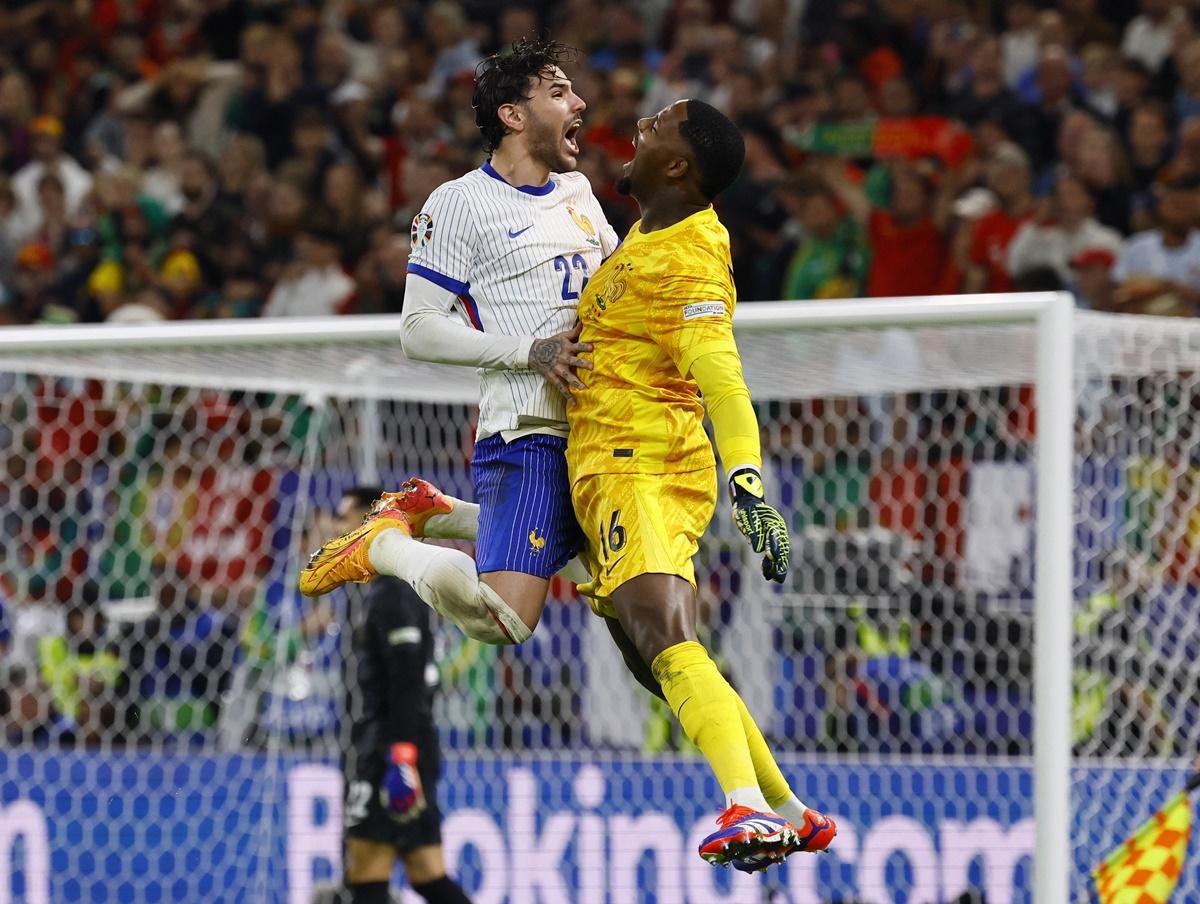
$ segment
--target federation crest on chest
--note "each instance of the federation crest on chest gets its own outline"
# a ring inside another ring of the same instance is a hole
[[[600,248],[600,243],[595,226],[589,217],[570,205],[566,205],[566,210],[575,227],[576,227],[584,233],[584,239],[591,247]]]
[[[608,307],[618,301],[625,294],[627,279],[634,269],[628,261],[622,261],[615,264],[609,272],[602,271],[598,278],[601,283],[596,289],[596,293],[593,300],[594,309],[601,312],[607,311]]]

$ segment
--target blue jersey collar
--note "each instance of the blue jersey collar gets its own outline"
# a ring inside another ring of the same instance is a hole
[[[544,185],[538,186],[526,185],[513,187],[524,193],[537,196],[543,196],[553,191],[555,187],[555,183],[551,178]],[[489,159],[482,164],[482,170],[488,175],[506,184],[511,184],[493,168]]]

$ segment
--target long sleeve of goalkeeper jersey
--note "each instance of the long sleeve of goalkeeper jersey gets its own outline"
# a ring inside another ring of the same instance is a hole
[[[703,351],[691,361],[690,372],[704,398],[713,427],[718,454],[727,475],[746,465],[761,469],[761,447],[758,423],[744,379],[740,358],[736,351],[724,347]]]
[[[486,333],[464,324],[452,308],[459,299],[452,293],[415,273],[409,273],[406,279],[401,340],[403,351],[411,359],[435,363],[480,367],[491,369],[527,369],[530,350],[535,337]]]

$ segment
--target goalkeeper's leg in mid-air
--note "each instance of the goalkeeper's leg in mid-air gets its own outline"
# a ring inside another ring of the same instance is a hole
[[[730,691],[738,709],[738,736],[746,738],[756,780],[747,786],[723,815],[720,829],[707,839],[701,854],[712,862],[731,864],[742,871],[756,871],[778,861],[794,850],[820,850],[827,846],[836,830],[832,822],[809,808],[793,794],[744,704]],[[423,479],[413,477],[406,481],[396,493],[384,493],[375,503],[362,525],[328,542],[314,559],[326,552],[326,562],[341,563],[337,572],[348,580],[369,580],[377,574],[366,552],[382,536],[384,549],[390,532],[400,531],[406,540],[437,539],[476,540],[479,526],[479,505],[448,496]],[[618,618],[606,611],[600,611],[630,671],[643,686],[663,700],[668,700],[659,681]],[[487,637],[487,625],[480,625],[477,611],[470,606],[459,612],[443,612],[449,619],[472,626],[468,633]],[[692,590],[684,583],[667,580],[664,585],[651,588],[630,587],[635,596],[647,588],[646,601],[657,607],[659,591]],[[682,621],[695,625],[695,597],[684,592],[677,602],[669,591],[667,595],[691,614]],[[585,569],[574,560],[565,573],[578,583],[588,578]],[[693,662],[667,679],[678,684],[697,668]],[[760,796],[760,785],[770,799],[746,807]],[[775,812],[785,817],[777,824],[766,822]],[[752,829],[755,845],[742,843]],[[646,575],[644,579],[664,579],[668,575]],[[729,687],[716,675],[718,689]]]

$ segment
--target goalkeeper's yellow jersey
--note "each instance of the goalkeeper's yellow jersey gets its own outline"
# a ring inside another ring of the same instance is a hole
[[[703,424],[705,412],[696,383],[688,374],[697,357],[715,351],[736,351],[731,322],[736,300],[727,230],[710,207],[662,230],[641,234],[639,221],[585,287],[578,308],[582,329],[581,341],[594,344],[594,370],[580,374],[588,389],[574,393],[577,404],[568,408],[569,432],[567,459],[572,482],[587,475],[613,473],[670,474],[714,467],[714,453]]]

